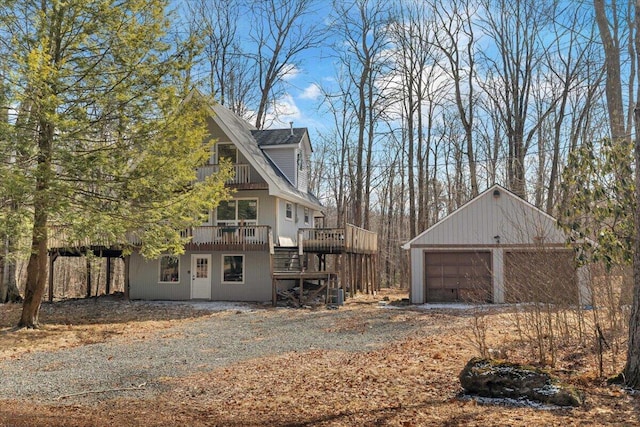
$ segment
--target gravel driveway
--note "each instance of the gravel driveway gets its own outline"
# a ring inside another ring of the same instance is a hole
[[[240,361],[295,351],[318,349],[360,352],[372,350],[386,343],[400,339],[420,329],[419,323],[411,320],[421,313],[378,307],[368,307],[364,316],[362,309],[355,308],[331,310],[321,309],[313,311],[285,309],[269,310],[244,306],[228,306],[221,310],[192,321],[184,322],[137,340],[116,339],[105,342],[49,352],[26,353],[15,359],[0,361],[1,378],[0,396],[53,404],[85,404],[114,397],[134,396],[139,398],[166,390],[166,378],[186,376],[230,365]],[[193,308],[219,310],[217,306],[204,303]]]

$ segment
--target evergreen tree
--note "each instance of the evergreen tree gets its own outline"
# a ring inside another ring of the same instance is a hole
[[[224,187],[225,172],[206,181],[196,183],[195,168],[208,158],[210,146],[206,141],[205,110],[197,98],[185,104],[186,89],[180,77],[188,74],[189,63],[183,60],[194,46],[169,43],[170,14],[168,0],[7,0],[0,7],[0,32],[8,52],[8,69],[5,84],[16,89],[8,107],[20,106],[11,120],[12,134],[7,152],[19,152],[22,165],[10,171],[25,190],[22,201],[31,213],[29,236],[31,243],[23,310],[19,326],[37,327],[39,309],[47,279],[47,245],[52,223],[63,225],[68,235],[96,242],[124,242],[124,236],[135,234],[144,242],[141,251],[144,256],[154,256],[164,251],[181,252],[184,242],[179,230],[200,222],[200,214],[226,195]]]

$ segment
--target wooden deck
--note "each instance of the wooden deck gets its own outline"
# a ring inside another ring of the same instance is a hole
[[[182,231],[181,236],[189,240],[185,246],[185,250],[218,251],[234,250],[241,251],[270,251],[273,240],[271,226],[257,226],[203,226],[195,227]],[[50,227],[48,247],[51,252],[85,253],[90,250],[94,252],[101,250],[120,250],[126,246],[138,247],[142,245],[142,241],[138,235],[131,233],[124,238],[117,239],[104,236],[97,238],[86,238],[78,239],[68,233],[68,229],[62,226]]]
[[[299,230],[297,244],[291,247],[276,247],[272,227],[263,225],[249,226],[204,226],[194,227],[183,231],[182,236],[187,240],[185,250],[218,252],[223,251],[264,251],[271,254],[273,291],[273,302],[277,299],[278,283],[282,281],[295,281],[299,283],[301,295],[306,281],[317,281],[320,290],[328,293],[331,288],[342,288],[345,295],[353,296],[357,292],[375,292],[378,288],[376,273],[376,262],[378,249],[377,234],[350,224],[342,228],[307,228]],[[80,256],[91,254],[101,257],[122,257],[125,249],[139,247],[143,244],[138,234],[131,233],[118,239],[110,236],[102,236],[98,238],[76,238],[63,226],[50,227],[48,247],[53,262],[57,256]],[[290,252],[291,260],[285,260],[291,271],[278,271],[278,267],[274,265],[274,256],[283,251]],[[315,267],[318,271],[305,271],[300,262],[304,254],[317,255],[318,263]],[[327,259],[330,255],[336,258],[330,266],[335,271],[327,271]],[[294,258],[297,258],[297,268],[292,268]]]
[[[303,228],[299,230],[298,241],[302,243],[303,252],[333,254],[348,253],[371,254],[377,253],[378,249],[377,234],[373,232],[347,223],[344,228]]]
[[[270,250],[275,243],[271,227],[264,225],[254,226],[199,226],[182,231],[182,236],[187,239],[186,250],[222,251],[227,250],[260,251]],[[378,252],[377,234],[373,232],[348,224],[343,228],[303,228],[298,231],[298,245],[302,252],[332,254],[348,253],[361,254],[374,254]],[[132,232],[125,238],[117,239],[106,235],[95,238],[86,238],[78,239],[68,233],[68,229],[62,226],[55,226],[50,228],[49,246],[50,250],[71,250],[77,252],[82,248],[120,249],[127,246],[142,246],[142,239]]]

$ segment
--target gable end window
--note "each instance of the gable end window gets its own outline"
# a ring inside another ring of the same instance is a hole
[[[232,144],[222,143],[218,143],[220,144],[216,144],[218,157],[218,163],[223,159],[225,159],[231,163],[236,164],[238,159],[237,148]]]
[[[293,220],[293,204],[288,202],[286,202],[285,205],[285,218],[288,220]]]
[[[180,259],[178,256],[170,255],[162,255],[159,260],[159,283],[179,283],[179,275]]]

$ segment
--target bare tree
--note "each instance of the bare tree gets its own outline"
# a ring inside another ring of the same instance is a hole
[[[250,5],[254,21],[249,34],[255,48],[250,55],[256,70],[260,92],[255,118],[255,126],[262,129],[265,125],[267,112],[270,105],[275,105],[275,101],[282,93],[281,85],[288,73],[294,72],[300,64],[302,53],[318,46],[324,38],[318,25],[313,25],[310,19],[313,14],[314,0],[257,0]]]
[[[207,92],[216,100],[237,114],[248,119],[250,115],[250,107],[257,104],[259,97],[258,84],[259,78],[246,53],[243,49],[237,25],[242,13],[241,4],[236,0],[223,0],[214,2],[207,0],[193,0],[187,3],[189,20],[190,34],[198,40],[202,46],[202,57],[198,59],[204,77],[198,80],[199,86]]]
[[[600,83],[600,78],[589,82],[590,74],[588,67],[590,59],[596,57],[593,46],[594,29],[592,21],[584,9],[579,7],[569,7],[554,20],[553,50],[547,52],[547,60],[551,74],[550,85],[554,86],[559,99],[552,117],[553,123],[553,131],[551,153],[551,166],[548,181],[548,187],[546,203],[546,211],[552,215],[557,200],[556,193],[560,168],[561,147],[565,139],[564,135],[567,128],[572,135],[575,131],[569,111],[578,112],[579,118],[586,109],[592,108],[593,104],[588,98],[586,104],[571,106],[571,97],[580,96],[580,92],[588,94],[593,93]]]
[[[471,196],[475,197],[479,193],[474,138],[474,131],[477,99],[475,94],[476,76],[476,43],[472,18],[475,12],[475,4],[470,0],[456,0],[449,3],[449,7],[441,8],[434,2],[432,6],[438,23],[438,30],[434,32],[435,44],[446,59],[443,69],[452,82],[454,93],[455,104],[464,133],[465,143],[465,152],[468,164],[468,174],[471,190]]]
[[[372,175],[373,148],[379,119],[386,101],[385,88],[380,86],[388,63],[388,53],[389,41],[388,36],[389,24],[387,4],[370,0],[355,0],[351,2],[334,2],[335,14],[333,21],[333,28],[340,42],[335,48],[341,63],[353,84],[354,93],[349,93],[349,108],[353,110],[357,118],[357,141],[354,158],[356,171],[353,190],[352,218],[355,225],[368,227],[370,219],[370,195]]]
[[[352,90],[352,81],[346,76],[338,74],[337,81],[340,88],[337,94],[324,93],[323,104],[332,117],[334,129],[331,133],[323,137],[322,142],[323,150],[326,154],[327,160],[327,166],[323,178],[329,189],[328,197],[334,203],[337,213],[336,223],[339,227],[347,221],[346,203],[350,193],[353,174],[352,167],[353,140],[356,127],[356,120],[349,106],[349,95]]]
[[[621,40],[621,29],[616,1],[612,0],[609,4],[610,9],[608,12],[604,0],[594,0],[595,17],[599,30],[605,57],[605,65],[606,73],[605,88],[611,136],[614,143],[623,143],[630,140],[629,134],[631,126],[626,126],[622,89]],[[637,168],[640,163],[640,102],[635,104],[633,119],[635,135],[634,153],[635,171],[635,179],[633,219],[634,225],[633,256],[633,273],[634,279],[633,300],[629,324],[627,359],[623,374],[624,382],[628,385],[635,388],[640,387],[640,212],[638,208],[640,200],[640,173]],[[629,75],[629,105],[633,105],[634,87],[640,92],[640,78],[636,79],[635,71],[640,64],[640,1],[636,0],[633,12],[631,12],[631,1],[626,15],[631,31],[628,35],[629,44],[628,49],[632,65]]]
[[[606,82],[605,86],[606,98],[612,140],[627,139],[628,135],[625,110],[623,106],[623,98],[621,73],[622,69],[620,55],[621,46],[620,43],[621,32],[620,17],[618,13],[616,0],[611,1],[611,21],[608,17],[604,0],[594,0],[595,20],[598,26],[600,36],[602,43],[605,56]]]
[[[481,24],[485,34],[497,51],[496,55],[492,55],[493,49],[488,49],[484,52],[483,59],[487,74],[482,84],[485,93],[491,101],[491,108],[496,109],[500,116],[507,143],[507,157],[506,162],[508,186],[521,197],[526,197],[525,157],[531,145],[532,140],[545,117],[552,112],[553,102],[540,117],[530,118],[530,111],[532,100],[532,93],[535,76],[546,49],[541,37],[545,29],[553,19],[554,3],[529,0],[500,0],[496,1],[480,0],[483,10]]]

